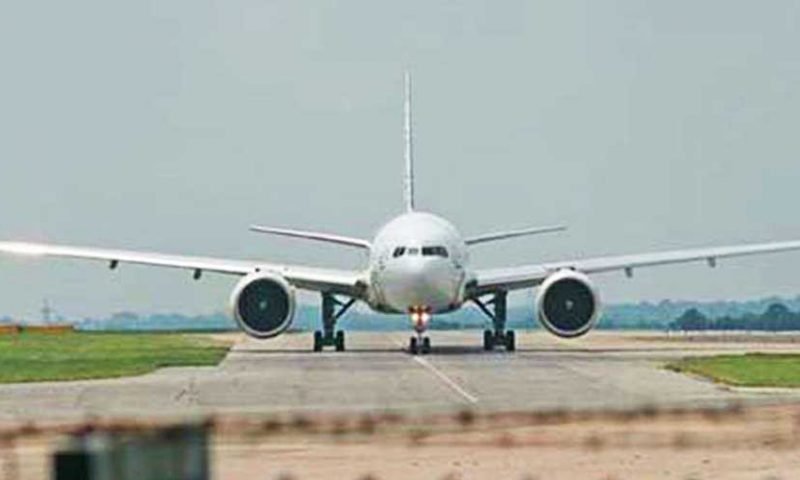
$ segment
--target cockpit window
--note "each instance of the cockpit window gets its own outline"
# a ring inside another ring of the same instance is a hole
[[[433,246],[429,247],[422,247],[422,256],[436,256],[444,258],[448,258],[449,256],[448,251],[445,247],[441,246]]]
[[[435,256],[445,258],[449,258],[449,253],[446,247],[442,246],[430,246],[426,247],[398,247],[393,251],[392,258],[399,258],[405,255],[412,256],[417,256],[421,254],[423,256]]]

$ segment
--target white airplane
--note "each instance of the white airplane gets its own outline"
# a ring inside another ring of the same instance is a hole
[[[240,276],[229,300],[232,316],[242,330],[251,336],[262,339],[278,336],[291,326],[295,310],[296,289],[320,292],[322,299],[322,329],[315,332],[313,348],[317,352],[329,345],[342,352],[345,348],[344,332],[336,330],[336,321],[359,300],[380,313],[410,315],[415,333],[410,339],[408,351],[413,354],[431,352],[430,339],[425,334],[432,315],[455,311],[470,303],[476,304],[491,320],[494,328],[484,331],[483,346],[488,351],[500,346],[511,352],[516,348],[514,331],[506,330],[507,294],[513,290],[537,288],[536,308],[539,321],[550,333],[566,338],[580,337],[595,327],[600,311],[600,298],[588,275],[622,270],[630,278],[636,268],[706,260],[712,268],[720,258],[800,249],[800,241],[779,242],[671,251],[645,254],[561,261],[482,270],[470,268],[469,249],[473,245],[517,237],[560,231],[565,227],[557,226],[500,232],[465,239],[453,225],[441,217],[415,210],[410,87],[409,75],[405,75],[405,213],[393,219],[379,230],[373,241],[323,233],[256,226],[251,226],[252,231],[331,243],[368,250],[369,262],[365,270],[336,270],[252,261],[19,242],[0,242],[0,252],[23,255],[65,257],[106,261],[115,270],[121,262],[188,269],[198,281],[205,271]]]

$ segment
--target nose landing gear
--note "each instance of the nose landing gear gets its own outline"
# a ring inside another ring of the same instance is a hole
[[[412,355],[425,354],[429,354],[431,351],[431,343],[430,338],[426,336],[418,335],[410,338],[409,343],[409,351]]]
[[[424,309],[416,309],[411,311],[413,325],[416,335],[411,337],[409,341],[409,351],[412,355],[425,354],[429,354],[431,351],[431,343],[430,338],[424,335],[430,320],[430,314]]]

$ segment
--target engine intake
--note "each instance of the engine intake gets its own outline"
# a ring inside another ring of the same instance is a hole
[[[278,275],[267,273],[259,273],[246,276],[237,284],[231,296],[230,303],[233,318],[244,332],[255,338],[271,338],[279,335],[287,330],[293,321],[295,309],[295,295],[294,290],[284,278]]]
[[[565,338],[574,338],[584,335],[595,326],[600,312],[600,301],[596,290],[586,275],[572,270],[564,269],[549,276],[541,286],[537,298],[537,310],[540,323],[553,334]]]

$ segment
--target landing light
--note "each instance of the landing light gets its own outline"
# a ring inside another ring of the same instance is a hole
[[[425,327],[430,321],[431,315],[428,311],[419,309],[411,310],[411,317],[412,323],[415,328]]]

